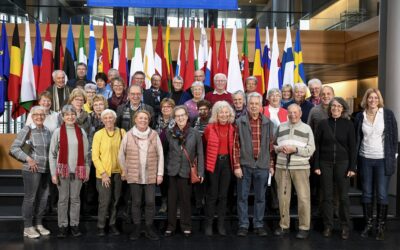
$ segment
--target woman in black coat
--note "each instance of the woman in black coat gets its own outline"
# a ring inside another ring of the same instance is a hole
[[[329,104],[328,109],[328,114],[329,118],[321,121],[315,136],[315,146],[316,144],[314,171],[316,174],[321,176],[322,202],[324,227],[323,236],[328,237],[332,236],[333,220],[333,196],[334,188],[337,186],[340,204],[339,209],[339,214],[342,230],[341,235],[342,239],[348,239],[349,235],[349,221],[350,221],[348,192],[349,188],[349,178],[355,175],[355,160],[356,156],[355,147],[355,135],[353,123],[349,119],[348,111],[349,109],[345,99],[335,96]]]

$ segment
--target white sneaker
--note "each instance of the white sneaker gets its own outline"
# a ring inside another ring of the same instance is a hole
[[[36,230],[41,234],[39,235],[45,236],[51,234],[49,233],[51,232],[42,225],[36,225]]]
[[[25,236],[32,239],[37,238],[41,237],[40,236],[40,234],[36,231],[34,227],[27,227],[29,228],[24,228],[24,236]]]

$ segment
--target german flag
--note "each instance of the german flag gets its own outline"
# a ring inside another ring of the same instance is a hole
[[[10,55],[11,60],[10,61],[10,72],[8,92],[8,97],[9,101],[12,101],[12,118],[15,119],[25,113],[25,109],[19,105],[19,100],[21,88],[21,74],[22,68],[21,51],[20,47],[18,27],[17,23],[15,23],[15,27],[13,33],[11,50]]]

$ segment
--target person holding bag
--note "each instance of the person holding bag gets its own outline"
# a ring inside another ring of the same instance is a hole
[[[188,122],[189,116],[186,106],[181,105],[174,108],[173,115],[176,125],[166,133],[169,148],[168,159],[167,173],[169,177],[168,200],[168,224],[164,235],[167,237],[171,236],[175,233],[176,227],[177,203],[178,199],[181,212],[180,221],[181,229],[186,237],[190,236],[192,232],[191,215],[191,203],[192,181],[203,182],[204,172],[204,162],[202,138],[199,132],[190,126]],[[195,180],[196,174],[197,169],[198,180]],[[197,168],[192,168],[197,162]]]
[[[22,207],[22,215],[24,222],[24,236],[31,238],[37,238],[41,235],[49,235],[50,231],[43,227],[42,220],[47,203],[47,199],[49,194],[48,175],[49,170],[48,161],[48,152],[50,143],[51,133],[49,129],[43,125],[46,117],[46,111],[44,107],[40,106],[36,106],[31,109],[32,124],[28,126],[23,127],[12,144],[10,150],[10,154],[16,159],[23,162],[22,174],[24,186],[24,197]],[[33,220],[35,220],[35,227],[33,221]]]

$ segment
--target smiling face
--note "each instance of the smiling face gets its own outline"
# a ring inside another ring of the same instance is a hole
[[[183,129],[186,125],[188,120],[188,116],[184,109],[180,108],[176,110],[175,109],[174,117],[175,121],[179,128]]]
[[[82,65],[78,65],[76,70],[77,76],[77,78],[82,79],[84,79],[86,75],[87,71],[87,70],[86,66]]]
[[[134,83],[140,85],[138,86],[142,86],[145,81],[145,76],[141,74],[137,74],[133,76],[133,81]]]
[[[94,111],[96,115],[100,116],[101,114],[105,109],[105,105],[103,101],[99,100],[100,101],[95,101],[93,104],[93,111]]]
[[[333,99],[334,95],[332,89],[328,87],[324,87],[322,90],[321,95],[321,101],[324,106],[330,105],[329,104],[332,99]]]
[[[318,84],[311,84],[311,86],[309,86],[310,94],[311,92],[312,97],[317,98],[319,98],[321,90],[321,86]]]
[[[149,125],[149,116],[145,113],[141,112],[139,113],[138,113],[134,120],[136,128],[140,131],[146,131]]]
[[[290,105],[288,108],[288,118],[290,122],[290,123],[295,124],[299,122],[301,118],[302,113],[301,110],[300,106],[296,105]]]
[[[275,108],[276,108],[280,107],[281,95],[280,93],[276,91],[269,95],[268,99],[269,101],[269,105],[270,105]]]
[[[173,82],[173,87],[175,91],[181,91],[183,88],[183,81],[178,79],[175,79]]]
[[[303,102],[304,102],[306,94],[305,90],[303,89],[305,88],[299,87],[301,88],[297,88],[294,93],[294,99],[297,104],[299,104]]]
[[[71,101],[71,105],[79,112],[82,110],[84,103],[84,97],[82,96],[77,96]]]
[[[163,115],[163,116],[168,117],[170,117],[172,115],[173,107],[170,103],[166,102],[161,106],[161,111]]]
[[[87,98],[88,100],[92,100],[96,93],[96,91],[91,89],[89,89],[85,91],[86,93]]]
[[[227,124],[231,115],[228,108],[226,107],[224,107],[218,112],[217,117],[218,123],[223,124],[221,125]]]
[[[96,80],[96,84],[98,88],[102,89],[106,86],[106,82],[101,78],[99,78]]]
[[[63,72],[59,72],[55,75],[54,79],[55,85],[59,88],[63,88],[65,85],[65,74]]]
[[[343,109],[343,105],[342,105],[337,101],[336,100],[332,102],[331,107],[331,116],[334,118],[338,118],[342,115]]]
[[[368,96],[367,101],[367,108],[370,109],[377,109],[379,108],[379,104],[380,100],[378,95],[374,92],[373,92]]]
[[[122,82],[116,80],[116,81],[113,82],[113,84],[112,89],[116,96],[118,97],[122,95],[124,90],[124,86]]]
[[[215,86],[215,90],[220,93],[224,92],[225,90],[227,81],[225,77],[223,76],[217,76],[215,80],[214,81]]]
[[[116,119],[114,117],[111,113],[109,113],[107,114],[102,117],[102,121],[106,129],[110,130],[114,129]]]
[[[282,88],[282,99],[286,101],[287,100],[291,99],[292,97],[292,90],[290,88],[286,87],[284,88]]]
[[[153,76],[151,80],[151,84],[153,88],[158,89],[160,88],[161,82],[161,77],[158,75],[153,75]]]
[[[43,110],[37,109],[39,110],[35,110],[32,114],[32,119],[34,124],[38,127],[43,127],[43,125],[45,118],[45,114],[44,110]]]
[[[194,75],[194,79],[195,81],[204,82],[205,76],[203,71],[202,70],[198,70],[196,71],[195,71]]]
[[[47,110],[45,111],[49,111],[51,107],[52,104],[50,99],[45,96],[42,96],[40,99],[38,104],[44,108]]]
[[[242,110],[244,106],[244,98],[241,94],[237,94],[233,96],[233,102],[235,110]]]
[[[63,120],[66,125],[71,125],[75,124],[76,120],[76,113],[72,112],[65,112],[63,115]]]
[[[254,117],[259,115],[262,104],[259,97],[255,96],[249,99],[248,106],[248,110],[251,115],[254,116]]]
[[[199,86],[195,86],[191,88],[191,89],[193,96],[194,99],[199,100],[202,98],[203,94],[203,87]]]
[[[136,106],[140,104],[142,98],[142,94],[141,87],[136,85],[132,85],[132,86],[129,90],[129,99],[131,104]]]
[[[257,85],[256,80],[252,79],[248,79],[246,82],[246,90],[248,93],[253,92],[255,92],[257,87]]]

